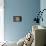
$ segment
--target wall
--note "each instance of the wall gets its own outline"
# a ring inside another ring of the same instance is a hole
[[[43,23],[41,20],[40,25],[46,26],[46,10],[43,12],[42,18],[43,16]],[[41,1],[40,6],[41,11],[44,9],[46,9],[46,4],[46,0],[41,0],[40,3]]]
[[[4,0],[0,0],[0,42],[4,41]]]
[[[25,36],[32,28],[32,24],[36,24],[33,22],[34,17],[38,16],[34,13],[38,11],[39,11],[40,7],[40,0],[5,0],[5,8],[4,6],[5,10],[4,8],[5,12],[4,10],[5,14],[4,13],[5,17],[4,15],[5,20],[4,18],[5,22],[4,24],[6,25],[4,25],[5,29],[4,28],[5,32],[4,31],[5,34],[5,40],[10,41],[17,41],[21,38]],[[22,16],[22,22],[13,22],[13,16]]]

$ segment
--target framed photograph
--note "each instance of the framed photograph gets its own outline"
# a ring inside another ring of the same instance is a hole
[[[21,22],[22,20],[22,16],[13,16],[13,22]]]

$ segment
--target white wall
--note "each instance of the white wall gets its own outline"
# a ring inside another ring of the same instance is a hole
[[[4,41],[4,0],[0,0],[0,40],[1,42]]]

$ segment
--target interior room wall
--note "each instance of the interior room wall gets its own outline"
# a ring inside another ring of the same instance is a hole
[[[40,21],[40,25],[46,26],[46,10],[43,12],[42,18],[43,16],[43,21],[44,22]],[[43,11],[41,10],[46,9],[46,4],[46,0],[41,0],[40,3],[40,10]]]
[[[5,33],[4,31],[5,39],[5,40],[10,41],[17,41],[21,38],[22,38],[30,31],[31,31],[33,23],[35,26],[35,22],[33,22],[34,17],[38,16],[35,14],[35,13],[39,11],[40,7],[40,0],[6,0],[3,2],[5,2],[4,6],[5,5],[4,9],[5,7],[4,12],[4,26],[5,28],[4,29]],[[13,22],[13,16],[22,16],[22,22]]]
[[[4,41],[4,0],[0,0],[0,42]]]

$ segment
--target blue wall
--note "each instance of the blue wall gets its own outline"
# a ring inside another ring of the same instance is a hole
[[[5,3],[6,1],[5,6],[5,15],[4,13],[5,17],[5,20],[4,18],[5,22],[4,24],[6,25],[4,25],[5,27],[4,31],[5,29],[5,40],[12,41],[17,41],[21,38],[25,36],[31,29],[32,28],[32,24],[34,24],[33,21],[34,17],[36,17],[36,16],[35,12],[39,10],[37,9],[40,9],[40,0],[6,0]],[[22,22],[13,22],[13,16],[22,16]]]
[[[45,26],[46,28],[46,10],[43,12],[42,18],[43,16],[43,21],[44,22],[40,21],[40,25]],[[40,10],[43,11],[41,10],[46,9],[46,4],[46,0],[41,0],[40,3]]]

